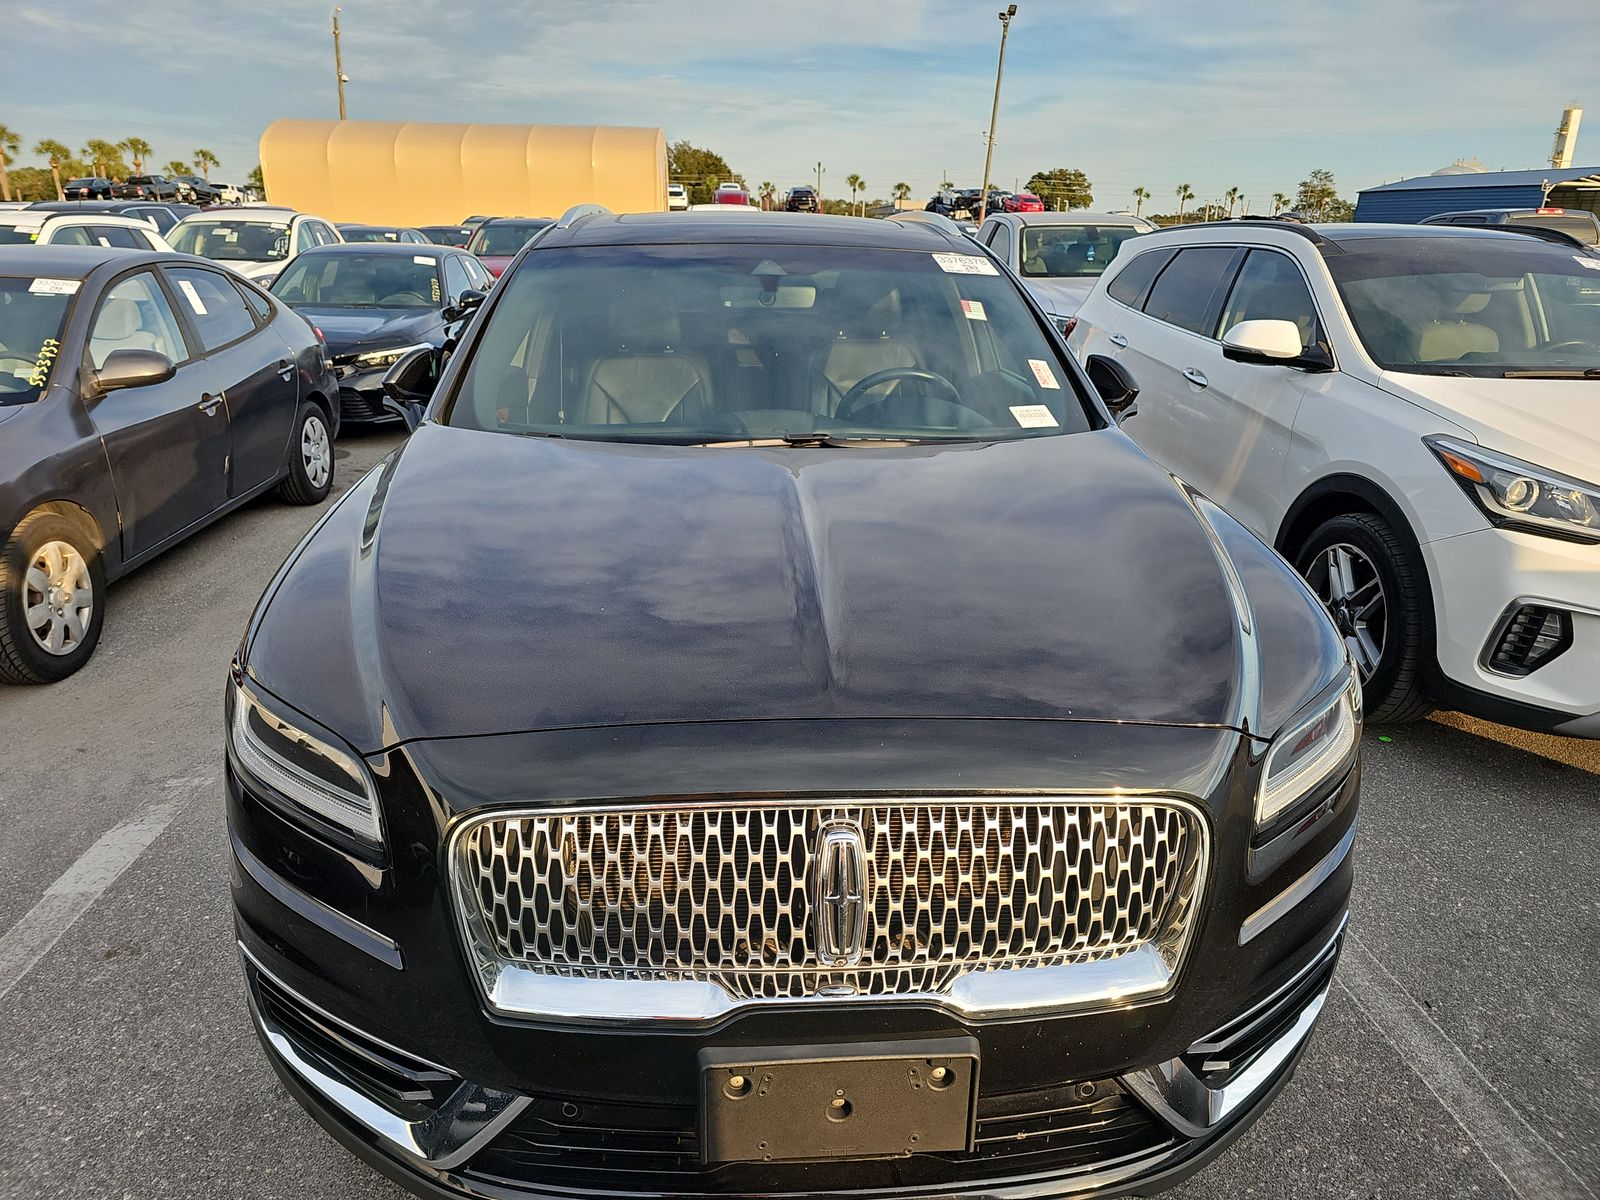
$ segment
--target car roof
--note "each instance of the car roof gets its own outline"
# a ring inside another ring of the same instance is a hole
[[[346,242],[314,247],[302,251],[300,255],[339,253],[392,255],[397,257],[415,255],[431,255],[437,257],[464,252],[459,248],[432,243]]]
[[[1395,239],[1468,238],[1514,240],[1525,245],[1542,240],[1537,235],[1508,230],[1437,224],[1431,225],[1395,223],[1329,223],[1307,224],[1297,222],[1252,219],[1247,221],[1218,221],[1166,227],[1152,232],[1151,238],[1200,232],[1220,234],[1205,241],[1233,241],[1244,235],[1260,232],[1286,233],[1317,245],[1325,251],[1339,252],[1347,247],[1358,247],[1364,242]]]
[[[111,226],[129,226],[147,230],[151,228],[150,222],[138,217],[133,217],[102,209],[98,209],[80,213],[72,210],[42,210],[30,208],[0,212],[0,223],[16,228],[43,229],[46,224],[53,223],[66,224],[78,219]]]
[[[182,223],[194,223],[248,219],[269,220],[287,225],[294,219],[304,215],[292,209],[270,206],[212,206],[184,216]]]
[[[170,264],[187,260],[206,262],[166,252],[113,247],[99,247],[48,244],[39,246],[0,246],[0,275],[11,277],[53,277],[83,280],[107,262],[134,263],[142,260]]]
[[[923,219],[864,219],[850,217],[756,211],[757,219],[731,221],[724,215],[692,210],[686,213],[593,214],[553,229],[541,237],[534,250],[565,246],[646,244],[753,243],[831,245],[875,248],[974,253],[972,242],[952,226],[948,233],[939,222]]]
[[[1039,212],[993,213],[988,215],[1027,225],[1122,225],[1141,227],[1153,224],[1145,219],[1128,214],[1102,213],[1078,210],[1062,212]]]

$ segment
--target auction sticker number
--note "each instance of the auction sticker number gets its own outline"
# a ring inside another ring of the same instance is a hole
[[[56,339],[46,339],[42,344],[28,381],[31,387],[42,388],[48,380],[51,368],[59,353],[61,343]]]

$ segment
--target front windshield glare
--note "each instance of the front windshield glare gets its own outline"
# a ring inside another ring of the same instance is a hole
[[[1103,225],[1027,225],[1022,230],[1020,264],[1021,274],[1028,277],[1055,278],[1096,277],[1103,273],[1125,241],[1140,235],[1142,231],[1131,226]]]
[[[471,249],[474,254],[479,255],[511,257],[518,253],[529,240],[550,222],[498,222],[480,227],[473,240]]]
[[[1358,334],[1371,357],[1386,370],[1408,373],[1494,377],[1523,372],[1577,374],[1600,369],[1600,258],[1532,240],[1433,236],[1374,240],[1348,246],[1347,253],[1325,259]]]
[[[77,281],[23,278],[0,278],[0,406],[30,403],[38,399],[48,382],[60,348],[60,337],[72,296],[78,289]]]
[[[434,261],[423,256],[365,253],[332,252],[301,255],[289,266],[269,290],[288,305],[339,308],[431,308],[440,304],[440,285]]]
[[[174,250],[220,261],[274,261],[288,257],[289,229],[287,225],[261,221],[228,221],[224,222],[182,222],[167,237]]]
[[[1091,421],[1067,368],[1011,281],[981,255],[805,246],[694,246],[538,249],[523,263],[490,313],[466,374],[443,412],[449,425],[516,433],[686,444],[810,437],[889,440],[1010,440],[1085,430]]]

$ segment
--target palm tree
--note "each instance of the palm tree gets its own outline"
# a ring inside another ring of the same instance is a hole
[[[178,160],[170,160],[165,166],[165,173],[171,176],[187,175],[192,174],[193,168],[191,164]]]
[[[867,196],[866,192],[867,184],[865,180],[858,177],[857,183],[861,191],[860,211],[858,215],[864,216],[864,212],[867,201]]]
[[[1132,193],[1136,201],[1136,211],[1135,215],[1138,216],[1142,214],[1142,205],[1145,200],[1150,198],[1151,194],[1146,187],[1141,186],[1135,188]]]
[[[1238,187],[1234,186],[1229,188],[1224,195],[1227,202],[1226,211],[1226,219],[1232,219],[1234,209],[1242,193]]]
[[[776,187],[771,181],[763,181],[760,185],[758,194],[761,204],[761,208],[765,211],[770,211],[774,206]]]
[[[0,125],[0,198],[9,201],[13,199],[6,165],[20,152],[21,136],[5,125]]]
[[[899,182],[894,185],[893,192],[894,199],[898,202],[908,201],[911,196],[911,186],[905,182]]]
[[[1183,223],[1184,217],[1184,208],[1187,202],[1195,198],[1195,194],[1188,183],[1181,183],[1175,190],[1176,196],[1179,200],[1178,223]]]
[[[863,187],[863,181],[859,174],[851,173],[846,180],[846,184],[851,188],[851,208],[853,213],[857,192]]]
[[[144,174],[144,164],[152,149],[148,142],[136,137],[131,137],[121,143],[121,148],[125,150],[131,155],[135,174]]]
[[[94,139],[87,142],[82,151],[85,158],[93,164],[95,176],[109,177],[121,163],[121,146],[102,139]]]
[[[66,145],[58,141],[46,139],[38,142],[33,148],[33,154],[47,158],[53,178],[58,200],[65,198],[62,189],[60,171],[61,165],[71,157],[71,151]]]
[[[1271,215],[1275,216],[1286,207],[1289,203],[1290,198],[1282,192],[1276,192],[1272,198],[1272,206]]]
[[[214,153],[207,149],[202,148],[194,151],[193,156],[196,165],[200,167],[205,179],[209,182],[209,168],[220,165],[220,161]]]

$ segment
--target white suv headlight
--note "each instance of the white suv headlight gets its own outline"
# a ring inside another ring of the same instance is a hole
[[[1600,541],[1600,488],[1445,435],[1428,436],[1423,440],[1492,522],[1499,526],[1577,540]]]
[[[233,714],[229,730],[229,742],[239,767],[273,793],[375,847],[383,844],[375,790],[366,768],[353,752],[333,744],[332,734],[310,734],[260,703],[248,690],[235,684]]]
[[[355,366],[364,369],[393,366],[401,357],[416,350],[433,348],[429,342],[398,347],[375,350],[356,355],[353,360]]]
[[[1264,827],[1328,781],[1345,774],[1357,754],[1362,721],[1360,681],[1352,671],[1350,680],[1333,698],[1300,715],[1273,739],[1264,766],[1255,804],[1256,828]]]

